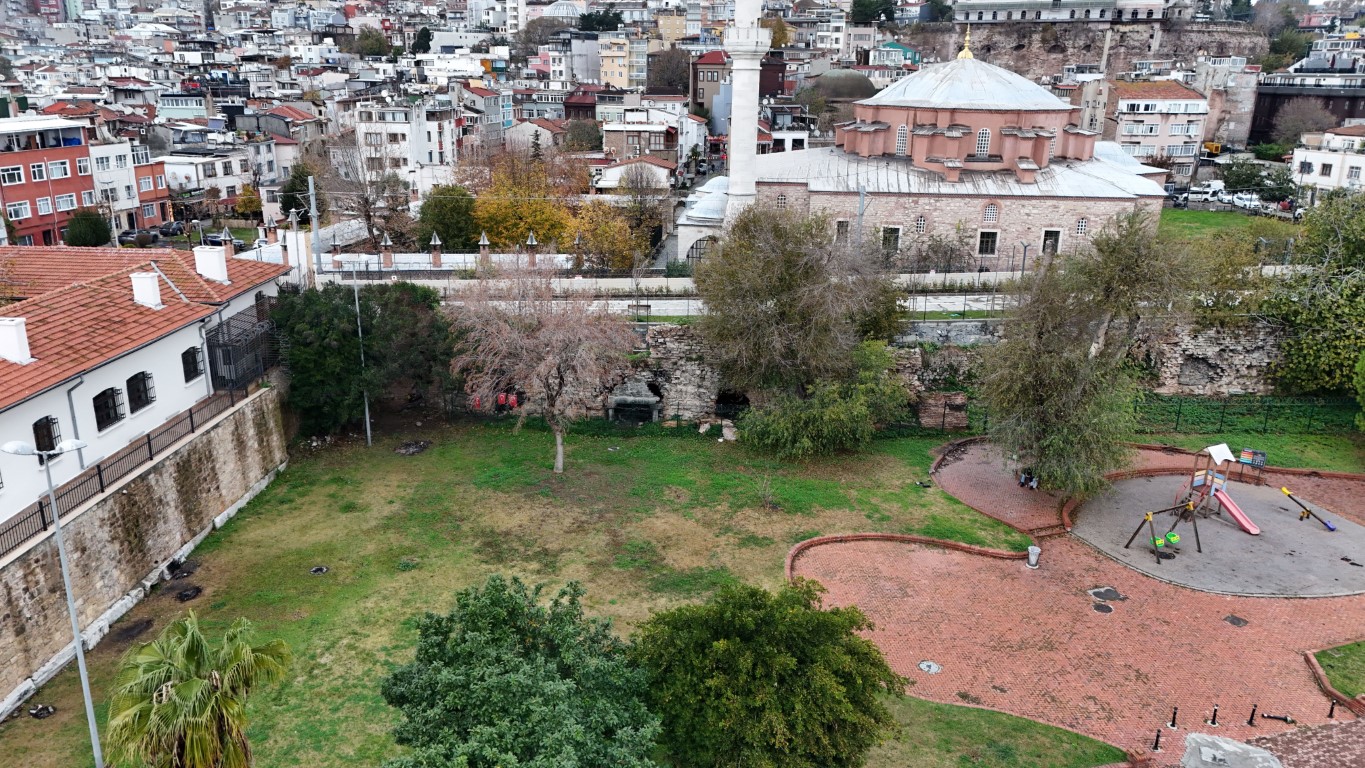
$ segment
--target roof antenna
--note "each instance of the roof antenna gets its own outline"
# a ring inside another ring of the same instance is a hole
[[[961,50],[957,55],[957,59],[972,59],[975,57],[970,50],[970,24],[968,24],[965,33],[963,46]]]

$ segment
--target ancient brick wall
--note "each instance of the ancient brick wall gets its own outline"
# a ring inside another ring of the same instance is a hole
[[[108,632],[108,626],[145,595],[145,591],[162,578],[167,562],[183,556],[216,526],[223,523],[268,482],[287,460],[278,389],[263,389],[207,429],[201,430],[134,477],[110,487],[109,491],[65,518],[64,530],[78,612],[90,647]],[[55,540],[48,534],[0,562],[0,718],[74,657]]]

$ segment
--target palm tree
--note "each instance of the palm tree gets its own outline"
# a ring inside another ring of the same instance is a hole
[[[246,702],[251,690],[258,685],[282,680],[292,657],[285,642],[277,640],[256,647],[247,642],[252,626],[245,618],[233,623],[218,646],[212,646],[201,633],[196,615],[192,612],[169,625],[155,641],[131,649],[122,661],[113,687],[107,734],[114,757],[121,762],[151,768],[247,768],[251,762],[247,731]]]

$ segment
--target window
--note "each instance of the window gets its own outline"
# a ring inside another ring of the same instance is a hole
[[[663,150],[666,148],[665,143],[665,135],[661,133],[652,133],[650,136],[650,150]]]
[[[56,161],[48,163],[47,173],[49,178],[54,179],[61,179],[70,177],[70,166],[68,161]]]
[[[53,211],[51,197],[42,197],[35,200],[37,214],[41,216],[44,215],[50,215]]]
[[[983,128],[978,131],[975,150],[976,156],[984,156],[989,155],[991,133],[989,129]]]
[[[200,347],[189,347],[181,355],[182,366],[185,382],[188,383],[199,377],[203,374],[203,370],[202,353]]]
[[[1048,151],[1048,158],[1051,159],[1055,157],[1056,151],[1057,138],[1055,135],[1049,140]]]
[[[224,192],[225,196],[230,198],[237,196],[238,192],[236,185],[229,185]]]
[[[217,178],[217,167],[211,163],[203,165],[203,176],[206,178]]]
[[[836,223],[836,244],[847,244],[849,237],[849,221],[845,220],[838,220]]]
[[[30,165],[30,179],[35,182],[46,180],[46,163],[35,163]]]
[[[986,205],[983,212],[983,220],[987,223],[995,223],[998,219],[999,210],[997,205],[993,203]]]
[[[231,160],[227,160],[221,162],[222,170],[223,175],[232,175],[233,171],[233,166]]]
[[[133,185],[124,185],[124,197],[127,199],[132,200],[136,198],[136,194]]]
[[[109,156],[95,157],[95,169],[98,171],[107,171],[111,170],[111,160]]]
[[[29,201],[19,201],[6,204],[6,214],[10,220],[18,220],[25,219],[31,216],[31,211]]]
[[[90,190],[85,190],[81,192],[82,198],[82,205],[87,206],[94,206],[95,198],[94,192]]]
[[[1346,178],[1349,180],[1359,180],[1361,177],[1361,167],[1357,166],[1352,166],[1348,168]]]
[[[155,400],[155,390],[151,374],[145,371],[133,375],[126,380],[130,413],[136,413],[150,406]]]
[[[93,407],[95,414],[97,429],[102,431],[117,423],[123,419],[123,402],[121,390],[112,387],[102,391],[93,398]]]
[[[77,171],[78,175],[91,175],[90,161],[89,158],[77,158]]]
[[[142,205],[142,215],[144,219],[150,219],[156,217],[156,206],[150,203]]]
[[[250,168],[248,160],[244,159],[239,159],[239,169],[240,173],[250,173]]]
[[[122,169],[128,167],[128,156],[124,155],[119,155],[114,158],[115,162],[115,167]]]
[[[34,421],[32,428],[34,439],[34,447],[39,451],[54,451],[61,438],[59,428],[59,423],[56,417],[46,416]],[[39,460],[40,466],[46,462],[45,458],[40,455]]]
[[[1088,224],[1087,218],[1081,217],[1076,221],[1075,230],[1075,234],[1079,236],[1084,236],[1087,234]]]
[[[56,210],[60,212],[74,210],[76,207],[76,197],[74,193],[55,196],[55,202]]]
[[[979,232],[978,251],[978,255],[983,256],[994,256],[997,252],[998,232]]]
[[[927,229],[927,221],[925,215],[918,215],[914,222],[914,230],[916,234],[924,234]]]
[[[1320,166],[1320,176],[1326,177],[1331,175],[1334,165],[1329,163],[1325,163]]]
[[[23,170],[22,166],[12,166],[0,168],[0,184],[7,185],[24,184]]]
[[[166,186],[165,175],[156,175],[156,189],[164,189]]]
[[[365,137],[365,144],[371,146],[378,146],[382,144],[383,138],[382,134],[366,132]]]
[[[99,190],[99,196],[102,202],[109,203],[117,202],[119,199],[117,190],[112,188]]]
[[[787,196],[784,194],[779,194],[776,198],[776,207],[780,209],[786,208],[787,202]]]
[[[902,125],[897,129],[895,151],[897,155],[905,155],[908,147],[908,126]]]
[[[882,227],[882,248],[884,253],[888,256],[894,255],[899,251],[901,231],[900,227]]]
[[[1312,173],[1313,169],[1313,163],[1306,161],[1301,161],[1298,170],[1300,174],[1308,174]]]
[[[153,190],[153,183],[151,175],[144,177],[140,177],[138,183],[139,191],[145,192]]]

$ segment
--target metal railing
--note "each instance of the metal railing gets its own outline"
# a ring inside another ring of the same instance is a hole
[[[103,493],[112,485],[149,463],[181,439],[195,432],[211,420],[245,400],[254,388],[245,387],[220,392],[197,404],[84,471],[76,477],[58,487],[55,493],[60,510],[67,513]],[[50,528],[53,523],[52,508],[45,496],[12,517],[0,523],[0,558],[7,555]]]

